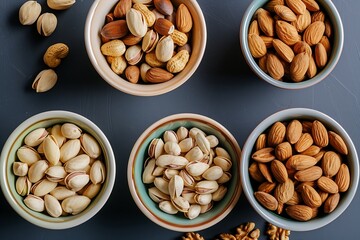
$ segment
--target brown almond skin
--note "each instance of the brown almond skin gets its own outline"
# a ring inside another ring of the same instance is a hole
[[[283,183],[279,183],[276,187],[274,192],[274,196],[278,201],[280,203],[285,203],[290,200],[293,195],[295,190],[293,181],[289,178]]]
[[[297,14],[304,14],[304,13],[306,9],[306,5],[300,0],[285,0],[286,3],[289,8]]]
[[[261,30],[266,36],[273,37],[274,35],[274,20],[270,13],[266,10],[262,8],[260,8],[256,11],[255,15],[256,14],[259,26]]]
[[[156,10],[165,15],[171,15],[173,12],[174,8],[172,2],[169,0],[154,0],[153,2],[156,9]]]
[[[317,43],[315,49],[315,60],[317,67],[322,68],[326,66],[328,59],[327,52],[323,44],[319,43]]]
[[[335,176],[338,172],[340,168],[341,164],[341,160],[340,156],[336,153],[332,151],[327,151],[324,155],[322,160],[321,163],[321,168],[322,166],[324,176],[331,177]]]
[[[299,82],[303,80],[304,80],[306,72],[307,72],[309,65],[310,59],[308,54],[304,52],[303,52],[296,55],[291,63],[290,67],[290,71],[291,79],[295,82]]]
[[[266,138],[267,140],[266,134],[263,133],[262,135],[261,133],[257,139],[255,149],[258,150],[262,149],[266,147]]]
[[[324,203],[324,212],[326,213],[330,213],[334,211],[338,205],[338,204],[340,200],[340,194],[338,193],[334,194],[333,194],[329,196],[328,196]]]
[[[299,35],[295,27],[287,22],[285,21],[279,20],[277,21],[276,22],[276,31],[277,35],[281,41],[282,40],[285,43],[290,46],[294,45],[295,43],[299,41],[298,35],[299,37]]]
[[[332,131],[330,131],[328,132],[329,138],[329,142],[331,146],[335,148],[335,150],[339,152],[341,154],[347,155],[348,154],[348,150],[346,145],[344,141],[341,137],[341,136],[336,133]]]
[[[289,63],[293,60],[294,56],[295,56],[293,50],[286,44],[280,40],[278,39],[274,39],[272,44],[275,50],[281,58],[285,61]]]
[[[339,192],[346,192],[348,189],[350,185],[350,173],[349,169],[347,165],[343,163],[344,164],[341,164],[340,168],[335,178],[335,182],[338,186],[339,190]]]
[[[296,151],[298,152],[302,152],[309,148],[313,143],[313,139],[310,133],[304,133],[296,143],[294,146]]]
[[[297,20],[297,18],[295,14],[289,7],[282,5],[276,5],[275,7],[274,5],[274,10],[277,15],[281,18],[286,21],[292,22]]]
[[[304,151],[301,152],[301,154],[310,156],[314,156],[320,152],[321,148],[315,145],[313,145],[311,146]]]
[[[265,163],[260,163],[259,161],[258,166],[260,171],[266,180],[271,183],[273,182],[271,173],[269,168],[267,164]]]
[[[286,139],[290,142],[288,143],[292,144],[296,143],[299,139],[301,137],[303,128],[301,122],[297,120],[293,120],[287,125],[286,134]]]
[[[274,150],[273,148],[267,147],[269,148],[264,148],[259,150],[252,154],[252,159],[253,159],[258,162],[264,163],[269,162],[275,159],[275,155],[273,154]]]
[[[295,180],[302,182],[310,182],[315,181],[321,177],[323,173],[323,171],[321,167],[317,166],[313,166],[306,169],[297,171],[294,175]]]
[[[303,40],[311,46],[318,44],[324,34],[325,29],[325,25],[324,22],[320,21],[316,21],[314,22],[308,26],[304,32],[303,36]]]
[[[257,162],[253,162],[250,166],[248,170],[249,170],[249,173],[252,178],[253,179],[258,182],[264,182],[265,180],[264,176],[262,174],[259,169]]]
[[[313,157],[305,155],[299,154],[295,155],[294,155],[287,160],[286,164],[286,168],[288,169],[303,170],[310,167],[315,165],[317,162],[317,160]]]
[[[119,0],[118,4],[115,6],[114,11],[113,13],[116,18],[123,18],[125,17],[127,12],[131,9],[132,5],[132,0]]]
[[[268,54],[266,63],[266,67],[268,72],[271,77],[277,80],[279,80],[284,76],[285,72],[284,68],[281,62],[277,56],[273,54]]]
[[[288,179],[288,175],[287,170],[285,166],[281,161],[277,160],[273,160],[272,162],[271,160],[271,171],[275,179],[280,183],[284,183]]]
[[[321,198],[317,191],[312,187],[308,185],[303,185],[302,189],[301,194],[303,200],[306,205],[312,208],[317,208],[321,206],[322,202]]]
[[[146,79],[148,82],[155,83],[160,83],[168,81],[174,77],[174,75],[165,70],[161,68],[150,68],[146,73]]]
[[[314,0],[302,0],[302,1],[306,6],[306,8],[310,11],[318,11],[320,8],[316,1]]]
[[[249,27],[248,34],[253,34],[260,35],[259,24],[258,26],[258,22],[256,19],[252,21]]]
[[[255,34],[249,34],[248,37],[248,41],[249,49],[251,53],[254,58],[260,58],[267,54],[267,50],[266,45],[260,36]]]
[[[325,192],[329,192],[327,193],[333,194],[338,193],[339,189],[338,190],[338,185],[330,178],[323,176],[317,180],[317,184],[320,190],[324,191]]]
[[[286,132],[286,128],[284,124],[280,122],[275,122],[271,127],[268,134],[268,145],[271,146],[275,146],[283,142],[285,137]]]
[[[108,39],[119,39],[127,35],[129,30],[128,29],[127,24],[125,20],[117,20],[108,23],[103,27],[100,33],[103,38]]]
[[[283,161],[287,159],[292,156],[292,147],[290,143],[288,142],[284,142],[279,144],[278,144],[275,149],[275,155],[278,160]]]
[[[268,209],[272,211],[275,211],[278,207],[278,202],[271,194],[264,192],[258,191],[254,193],[255,198],[259,201],[261,205]]]
[[[265,193],[270,193],[275,189],[276,185],[276,183],[264,182],[260,184],[258,188],[258,191],[267,192]]]
[[[190,12],[188,8],[184,4],[180,4],[177,10],[176,15],[176,26],[178,30],[184,33],[187,33],[191,31],[193,24],[192,17]]]
[[[304,205],[294,205],[290,206],[287,206],[285,210],[288,215],[292,218],[299,221],[307,221],[311,219],[313,215],[313,211],[311,207]]]
[[[156,20],[153,27],[154,27],[154,30],[161,35],[166,36],[174,32],[174,27],[173,23],[168,20],[164,18],[160,18]]]

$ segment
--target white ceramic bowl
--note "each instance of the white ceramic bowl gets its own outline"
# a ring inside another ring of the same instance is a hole
[[[279,227],[295,231],[304,231],[313,230],[324,226],[333,221],[343,213],[350,204],[356,192],[359,179],[359,165],[357,152],[353,143],[346,131],[332,118],[325,114],[315,110],[303,108],[293,108],[278,112],[268,117],[259,124],[253,131],[247,139],[243,148],[242,153],[240,167],[240,175],[244,193],[250,203],[257,212],[260,215],[267,221]],[[265,208],[258,202],[254,196],[255,190],[253,188],[248,169],[255,143],[259,135],[264,132],[273,124],[278,121],[289,121],[295,119],[312,121],[317,120],[321,121],[327,129],[335,132],[341,136],[345,142],[348,148],[348,152],[347,159],[343,159],[349,166],[351,178],[350,186],[347,192],[341,194],[340,202],[336,209],[331,214],[324,214],[306,222],[300,222],[287,217],[281,216]]]
[[[255,74],[261,79],[277,87],[285,89],[303,89],[314,85],[325,79],[335,67],[340,58],[342,52],[344,41],[344,32],[341,18],[335,6],[331,0],[317,0],[317,2],[326,13],[332,24],[333,29],[332,50],[331,54],[328,58],[328,64],[320,71],[318,71],[317,75],[311,79],[296,83],[294,82],[288,82],[276,80],[262,70],[261,69],[251,54],[248,45],[248,32],[249,26],[257,9],[264,6],[269,0],[253,0],[244,14],[241,22],[240,31],[240,43],[241,49],[246,61]]]
[[[163,118],[156,122],[146,129],[136,142],[133,148],[129,158],[127,175],[129,188],[132,196],[136,204],[143,213],[151,220],[155,223],[165,228],[176,231],[184,232],[199,231],[212,226],[220,221],[227,216],[234,207],[238,200],[241,193],[241,187],[238,170],[241,150],[237,142],[228,130],[223,126],[217,122],[205,116],[194,114],[177,114]],[[216,136],[219,140],[219,145],[227,150],[231,157],[232,162],[232,166],[231,170],[232,178],[227,184],[228,190],[224,198],[219,202],[215,202],[214,207],[209,211],[203,214],[200,214],[197,218],[190,220],[186,218],[180,213],[173,215],[168,214],[160,210],[157,204],[149,197],[148,192],[149,185],[142,183],[142,175],[144,163],[147,158],[148,147],[152,139],[161,137],[166,130],[177,130],[181,125],[189,129],[193,127],[197,127],[204,131],[207,135],[212,134]]]
[[[26,220],[40,227],[51,229],[64,229],[74,227],[83,223],[90,219],[103,207],[110,195],[114,184],[116,171],[115,159],[111,145],[102,131],[92,122],[86,118],[78,114],[66,111],[48,111],[33,116],[29,118],[22,123],[11,133],[2,149],[0,163],[0,170],[1,188],[6,199],[14,210],[22,217]],[[106,179],[98,195],[93,199],[88,207],[82,212],[76,215],[62,216],[58,218],[54,218],[44,213],[40,213],[30,210],[23,202],[23,197],[16,192],[15,185],[15,176],[12,171],[12,165],[17,158],[16,153],[17,149],[24,144],[23,141],[25,136],[34,129],[41,127],[47,127],[66,122],[73,123],[77,125],[84,131],[92,135],[98,142],[102,149],[104,162],[106,167]]]
[[[99,34],[105,23],[105,16],[108,14],[118,1],[119,0],[95,0],[89,11],[86,21],[85,28],[85,43],[88,55],[95,69],[105,81],[115,88],[126,93],[139,96],[151,96],[163,94],[175,89],[187,81],[193,74],[195,72],[201,61],[205,50],[207,35],[205,20],[202,11],[196,0],[171,0],[176,7],[181,3],[185,4],[188,8],[193,18],[192,43],[192,51],[189,62],[183,71],[179,73],[171,80],[163,83],[155,84],[133,84],[113,72],[100,50],[101,42]]]

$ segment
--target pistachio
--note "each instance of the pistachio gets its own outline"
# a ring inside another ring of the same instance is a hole
[[[69,172],[80,171],[84,171],[86,168],[90,163],[90,158],[88,155],[84,154],[81,154],[69,160],[64,164],[64,168],[66,172],[71,173]]]
[[[154,157],[156,159],[161,155],[162,155],[164,151],[163,146],[164,148],[164,143],[162,139],[160,138],[154,138],[150,143],[148,150],[148,154],[150,157]]]
[[[215,201],[221,201],[223,199],[227,192],[227,188],[225,186],[221,185],[220,185],[218,189],[213,193],[212,194],[212,200]]]
[[[47,4],[51,9],[58,10],[64,10],[69,8],[75,4],[76,0],[47,0]]]
[[[145,35],[142,41],[142,50],[146,53],[148,53],[155,49],[156,46],[158,42],[159,38],[159,34],[153,30],[151,28]]]
[[[63,166],[50,166],[45,172],[46,178],[50,181],[55,182],[59,182],[63,181],[67,174]]]
[[[182,126],[178,128],[176,132],[178,141],[181,141],[188,137],[188,131],[189,133],[188,129]]]
[[[31,192],[36,196],[42,197],[51,192],[57,185],[57,183],[53,182],[50,181],[46,179],[42,179],[34,184],[31,188]]]
[[[227,182],[231,179],[232,176],[231,173],[227,172],[222,173],[224,174],[216,181],[220,184],[223,184]]]
[[[199,216],[199,215],[201,211],[201,206],[196,204],[192,204],[188,210],[188,212],[185,212],[184,215],[191,220],[192,219],[193,219]]]
[[[201,161],[199,160],[203,159],[204,155],[200,148],[197,146],[193,148],[185,154],[185,158],[190,162],[195,161]]]
[[[16,190],[19,195],[24,196],[29,195],[31,189],[31,185],[32,185],[28,178],[29,177],[23,176],[17,178],[15,186]]]
[[[177,214],[178,212],[177,208],[175,208],[173,204],[169,201],[163,201],[159,203],[159,208],[163,211],[169,214]]]
[[[143,52],[140,46],[138,45],[133,45],[126,50],[125,54],[125,58],[127,61],[129,65],[137,65],[135,64],[139,63],[142,58],[143,54]]]
[[[29,208],[34,211],[39,212],[43,212],[45,210],[45,206],[44,201],[43,199],[37,196],[30,194],[24,199],[24,204]]]
[[[196,177],[202,175],[209,167],[209,165],[205,163],[197,161],[193,161],[189,163],[188,163],[185,168],[190,175],[194,177]]]
[[[176,135],[175,131],[169,130],[168,130],[164,132],[163,136],[164,142],[173,142],[178,143],[177,133]]]
[[[91,199],[95,197],[100,192],[101,188],[102,185],[100,184],[89,184],[85,189],[83,193],[83,196],[85,196]]]
[[[79,152],[81,147],[81,144],[79,139],[73,139],[64,143],[60,149],[60,160],[62,163],[66,163],[69,160],[73,158],[78,155]]]
[[[172,36],[163,36],[159,41],[156,47],[155,52],[156,56],[159,61],[166,62],[170,60],[172,58],[173,54],[174,47],[174,43],[171,37]]]
[[[64,186],[59,186],[55,188],[49,193],[53,196],[58,200],[61,201],[68,197],[73,196],[77,193],[71,190],[70,190]]]
[[[37,152],[34,148],[25,145],[21,147],[17,150],[17,156],[20,161],[24,163],[28,164],[28,166],[30,166],[34,163],[41,159],[40,155]]]
[[[126,14],[126,22],[129,29],[131,33],[135,36],[142,37],[146,34],[147,30],[147,24],[142,14],[137,10],[133,8],[131,8]]]
[[[164,149],[167,154],[174,155],[180,155],[181,151],[180,145],[175,142],[166,142],[164,146]]]
[[[59,201],[54,197],[51,195],[48,194],[44,196],[44,203],[46,212],[51,216],[56,218],[60,216],[61,216],[62,212],[62,208]]]
[[[207,194],[215,192],[218,188],[219,186],[217,182],[216,181],[212,181],[204,180],[199,182],[195,185],[195,189],[196,193],[201,194]]]
[[[61,131],[62,135],[66,138],[72,139],[76,139],[80,137],[82,132],[81,128],[80,128],[76,125],[72,123],[66,123],[61,126]]]
[[[178,175],[183,171],[181,169],[181,171],[174,169],[162,168],[165,169],[163,173],[163,177],[164,179],[169,181],[173,176]]]
[[[67,188],[71,190],[76,192],[80,190],[85,186],[86,186],[90,179],[89,175],[84,172],[78,171],[77,172],[73,172],[67,175],[64,180],[65,183]]]
[[[27,146],[34,147],[39,145],[45,138],[48,134],[48,133],[45,128],[38,128],[32,131],[25,137],[24,142]]]
[[[93,184],[97,184],[102,183],[105,181],[106,177],[105,166],[102,161],[98,160],[92,164],[90,171],[90,179]]]
[[[47,170],[49,166],[47,161],[45,160],[39,160],[30,166],[28,173],[28,179],[29,177],[30,182],[35,183],[42,179],[45,175],[45,171]]]
[[[190,137],[184,139],[179,142],[179,146],[181,150],[182,153],[185,153],[190,151],[195,145],[195,144],[194,140]]]
[[[55,165],[59,162],[60,158],[60,150],[56,141],[55,136],[54,138],[51,134],[44,139],[44,147],[43,145],[44,152],[46,159],[51,163],[49,164]]]
[[[225,172],[230,170],[230,169],[232,165],[232,161],[229,159],[225,157],[218,156],[214,158],[214,161],[215,165],[216,165],[222,168]]]
[[[211,167],[205,171],[202,175],[204,179],[209,180],[215,180],[215,181],[219,179],[223,174],[224,172],[222,168],[218,166],[213,166]]]
[[[184,170],[182,170],[178,173],[180,177],[182,177],[184,182],[184,186],[189,187],[194,187],[196,183],[192,175],[187,172],[187,171],[183,169]]]
[[[171,199],[171,201],[175,208],[179,210],[177,211],[183,212],[187,212],[189,210],[190,206],[189,202],[187,200],[180,196],[181,197],[177,197],[173,199]]]
[[[52,13],[44,13],[38,18],[37,23],[37,30],[39,34],[45,36],[49,36],[55,31],[57,24],[57,17]]]
[[[14,175],[19,176],[26,176],[28,172],[28,170],[29,168],[27,163],[19,162],[14,162],[13,165],[13,171]]]
[[[32,25],[38,18],[41,12],[41,5],[35,1],[27,1],[20,7],[19,12],[19,20],[22,25]]]
[[[51,128],[50,134],[53,135],[56,140],[57,143],[60,148],[61,148],[61,147],[66,140],[66,138],[62,135],[61,130],[61,125],[59,124],[55,125]]]
[[[169,194],[172,200],[173,199],[179,197],[180,197],[184,187],[184,182],[182,178],[178,175],[174,175],[170,180],[168,186]]]
[[[57,75],[55,71],[51,69],[47,69],[42,71],[35,77],[34,83],[33,81],[32,88],[38,93],[45,92],[53,88],[55,85],[57,81]]]
[[[88,197],[75,195],[67,198],[62,201],[61,205],[63,209],[65,212],[70,214],[75,215],[81,212],[87,208],[91,201]]]
[[[165,167],[172,169],[181,169],[185,167],[188,162],[189,161],[185,158],[180,156],[166,155],[162,155],[157,158],[156,163],[158,166]]]
[[[169,195],[165,194],[155,187],[153,187],[148,189],[149,196],[154,202],[159,203],[163,201],[171,200],[170,199]]]
[[[210,203],[211,203],[212,199],[212,194],[210,193],[208,194],[196,194],[194,197],[195,202],[201,205],[206,205]]]
[[[155,177],[152,173],[155,168],[155,159],[153,158],[149,159],[145,162],[144,170],[143,172],[142,179],[143,183],[148,184],[154,182],[155,178]]]

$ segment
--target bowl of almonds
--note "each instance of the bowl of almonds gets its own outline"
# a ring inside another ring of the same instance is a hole
[[[136,142],[129,157],[128,168],[128,185],[135,203],[146,216],[155,223],[170,230],[185,232],[202,230],[211,226],[222,220],[234,207],[238,200],[241,193],[241,188],[238,168],[241,150],[234,137],[219,123],[205,116],[194,114],[176,114],[164,118],[156,122],[146,129]]]
[[[255,128],[246,141],[243,148],[240,174],[244,193],[255,210],[265,219],[276,226],[295,231],[307,231],[322,227],[333,221],[343,213],[350,204],[356,192],[359,179],[359,169],[358,156],[354,145],[351,139],[344,129],[333,119],[327,115],[315,110],[303,108],[294,108],[278,112],[265,119]]]
[[[262,79],[275,86],[286,89],[301,89],[312,86],[318,83],[328,76],[335,67],[340,58],[344,42],[344,34],[341,18],[335,6],[331,0],[258,0],[252,2],[246,11],[242,20],[240,30],[240,43],[243,54],[250,68]]]
[[[90,59],[96,70],[104,80],[117,89],[126,93],[139,96],[151,96],[163,94],[175,89],[188,80],[196,70],[202,59],[205,50],[207,34],[205,20],[199,5],[195,0],[186,1],[182,0],[96,0],[93,4],[88,14],[85,27],[85,44]]]
[[[85,222],[94,216],[103,207],[111,193],[114,184],[116,167],[114,155],[111,146],[103,132],[93,123],[83,116],[67,111],[49,111],[32,116],[19,125],[8,138],[2,150],[0,164],[1,187],[5,197],[15,211],[26,220],[40,227],[51,229],[64,229],[74,227]]]

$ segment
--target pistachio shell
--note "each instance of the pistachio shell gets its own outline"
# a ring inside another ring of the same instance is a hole
[[[186,153],[185,157],[189,162],[196,161],[201,161],[199,160],[203,159],[204,155],[200,148],[197,146],[193,148],[188,152]]]
[[[222,185],[220,186],[219,186],[218,190],[217,190],[213,193],[212,194],[212,200],[215,201],[221,201],[223,199],[227,192],[227,187],[226,187]]]
[[[17,156],[20,161],[24,163],[27,163],[29,167],[30,166],[34,163],[41,159],[40,155],[37,152],[34,148],[24,145],[25,146],[21,146],[17,151]]]
[[[211,167],[204,172],[202,176],[203,176],[204,179],[209,180],[217,180],[222,176],[224,172],[222,168],[218,166],[213,166]]]
[[[57,217],[61,216],[62,212],[62,209],[60,203],[56,198],[51,195],[48,194],[44,196],[44,200],[45,208],[48,214],[53,217],[57,218]]]
[[[178,140],[179,141],[181,141],[188,137],[188,133],[189,133],[188,129],[182,126],[178,128],[176,132]]]
[[[97,195],[100,191],[102,186],[101,184],[89,184],[85,189],[83,193],[84,196],[86,196],[91,199],[97,196]]]
[[[174,169],[166,169],[164,172],[163,179],[164,177],[164,179],[169,181],[173,176],[178,175],[182,172],[181,171]]]
[[[161,177],[156,177],[154,180],[154,184],[159,190],[165,194],[169,195],[169,182],[164,179]]]
[[[38,18],[41,12],[41,5],[35,1],[27,1],[20,7],[19,12],[19,20],[22,25],[32,25]]]
[[[24,204],[29,208],[34,211],[39,212],[41,212],[45,210],[45,207],[44,200],[41,198],[40,197],[29,194],[24,200]]]
[[[105,166],[103,162],[99,160],[96,160],[92,165],[90,171],[90,179],[93,184],[104,183],[104,182],[106,178],[106,173]]]
[[[213,207],[213,202],[210,203],[206,205],[201,205],[201,209],[200,213],[202,213],[202,214],[207,212],[211,210]]]
[[[75,215],[81,212],[87,208],[91,201],[88,197],[84,196],[75,195],[67,198],[62,201],[61,205],[63,209],[65,212],[70,214]]]
[[[62,163],[66,163],[69,160],[77,156],[81,148],[81,144],[79,139],[71,139],[64,143],[60,149],[60,160]]]
[[[30,192],[32,183],[31,185],[31,183],[26,176],[22,176],[17,178],[15,185],[16,190],[19,195],[24,196],[28,195]]]
[[[199,182],[195,185],[195,189],[196,193],[201,194],[207,194],[215,192],[218,188],[219,186],[217,182],[216,181],[212,181],[204,180]]]
[[[158,42],[159,38],[159,36],[157,32],[151,29],[145,35],[142,41],[142,50],[146,53],[148,53],[155,49],[156,46]]]
[[[194,187],[196,182],[195,181],[193,177],[194,176],[192,176],[184,169],[180,171],[179,176],[183,178],[184,182],[184,186],[190,187]]]
[[[190,220],[193,219],[194,219],[199,216],[199,215],[201,211],[201,206],[196,204],[192,204],[189,209],[188,212],[184,213],[185,217],[189,218]]]
[[[186,153],[190,151],[195,145],[195,143],[193,139],[194,138],[189,137],[187,138],[185,138],[179,142],[179,146],[181,150],[182,153]]]
[[[51,192],[57,185],[57,183],[53,182],[50,181],[46,179],[43,179],[37,182],[32,186],[31,191],[33,194],[33,195],[41,197]]]
[[[210,145],[210,148],[214,148],[217,147],[218,143],[219,145],[219,139],[214,135],[209,135],[205,137],[207,138],[206,139],[209,141]]]
[[[126,14],[126,21],[129,29],[131,33],[135,36],[142,37],[146,34],[147,30],[147,24],[142,14],[137,10],[133,8],[131,8]]]
[[[216,156],[223,157],[228,158],[226,159],[231,159],[231,157],[229,153],[224,148],[220,147],[216,147],[215,150]]]
[[[90,180],[90,179],[89,175],[84,172],[72,172],[66,176],[64,180],[67,188],[71,190],[76,192],[80,190],[85,186],[87,185]]]
[[[59,162],[60,158],[60,150],[57,143],[56,139],[51,134],[44,139],[44,143],[43,148],[46,159],[48,160],[50,164],[55,165]]]
[[[24,143],[28,146],[33,147],[37,146],[45,139],[48,134],[48,133],[45,128],[39,128],[32,131],[28,134],[27,135],[24,139]]]
[[[210,193],[208,194],[197,194],[194,196],[195,202],[201,205],[205,205],[209,204],[212,200],[212,194]]]
[[[169,194],[172,200],[173,199],[177,197],[180,197],[184,187],[184,183],[183,178],[178,175],[174,175],[170,180],[168,186]]]
[[[163,62],[167,62],[168,61],[172,58],[173,54],[174,46],[174,42],[171,36],[169,34],[168,36],[164,36],[159,40],[155,50],[156,57],[159,61]]]
[[[95,138],[89,134],[85,133],[83,134],[82,134],[80,138],[82,150],[88,155],[92,158],[96,159],[97,158],[101,155],[101,148],[99,144]]]
[[[86,168],[90,163],[90,158],[88,155],[84,154],[81,154],[67,161],[64,165],[65,171],[69,173],[71,172],[78,171],[84,171]]]
[[[82,132],[81,128],[80,128],[76,125],[72,123],[66,123],[61,126],[61,132],[64,137],[70,139],[76,139],[80,137]]]
[[[13,171],[14,175],[19,176],[26,176],[28,172],[28,168],[29,168],[27,163],[19,162],[14,162],[13,165]]]
[[[227,172],[222,173],[224,174],[216,181],[220,184],[223,184],[227,182],[231,179],[232,176],[231,173]]]
[[[60,149],[65,142],[66,142],[66,138],[62,135],[61,130],[61,125],[59,124],[55,125],[51,128],[50,134],[55,138],[57,143],[59,147]]]
[[[214,158],[214,164],[222,168],[224,172],[225,171],[229,171],[232,165],[232,161],[229,159],[225,157],[218,156]]]
[[[196,161],[191,161],[193,162],[188,163],[185,168],[190,175],[194,177],[196,177],[202,175],[209,167],[209,165],[205,163]]]
[[[185,158],[180,156],[166,155],[160,155],[156,161],[156,164],[161,167],[164,167],[172,169],[181,169],[185,167],[188,162],[189,161]]]
[[[45,175],[45,171],[48,169],[49,165],[47,161],[45,160],[40,160],[31,165],[28,172],[28,177],[30,181],[30,182],[35,183],[42,179]]]
[[[152,187],[148,189],[149,196],[154,202],[159,203],[163,201],[170,200],[170,196],[165,194],[155,187]]]
[[[167,154],[174,155],[180,155],[181,153],[181,149],[178,143],[174,142],[166,142],[164,146],[164,149]]]
[[[50,166],[45,172],[46,177],[49,181],[56,182],[61,182],[65,178],[67,174],[63,166]]]
[[[163,137],[165,143],[168,142],[173,142],[178,143],[178,140],[177,135],[174,131],[170,130],[168,130],[164,132]]]
[[[153,156],[156,160],[160,155],[162,155],[164,151],[164,143],[162,139],[160,138],[154,138],[150,143],[148,150],[148,155],[153,158]]]
[[[196,134],[199,133],[205,136],[206,136],[205,132],[204,132],[200,129],[196,127],[194,127],[190,129],[189,132],[189,136],[194,139],[195,139]]]
[[[178,211],[170,201],[163,201],[159,203],[159,208],[163,211],[169,214],[174,214],[178,213]]]
[[[206,136],[200,133],[197,133],[195,136],[196,143],[202,151],[205,154],[209,154],[210,152],[210,143],[206,137],[204,137]]]
[[[155,159],[153,158],[149,159],[145,162],[144,172],[143,170],[142,179],[143,183],[148,184],[154,182],[155,178],[156,177],[152,174],[155,168]]]
[[[45,92],[53,88],[57,82],[58,77],[56,73],[53,69],[45,69],[47,70],[42,70],[35,78],[32,84],[32,88],[38,93]]]
[[[189,210],[190,206],[189,202],[185,199],[182,197],[177,197],[173,199],[171,199],[171,201],[172,203],[178,211],[183,212],[187,212]]]
[[[58,200],[61,201],[68,197],[73,196],[77,193],[71,190],[70,190],[64,186],[59,186],[55,188],[49,193],[53,196]]]

